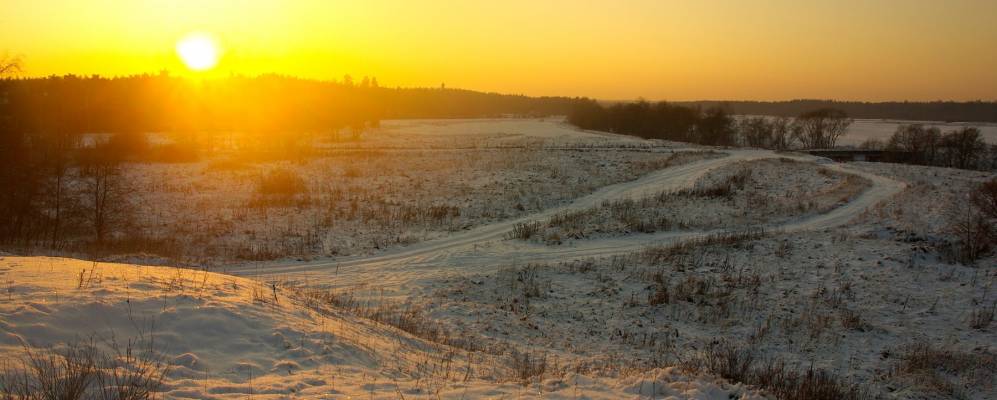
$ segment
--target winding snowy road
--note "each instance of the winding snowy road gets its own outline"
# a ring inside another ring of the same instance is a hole
[[[243,276],[294,276],[307,275],[310,284],[326,287],[352,287],[364,284],[381,288],[387,296],[403,296],[422,286],[418,282],[458,274],[475,273],[505,265],[614,255],[633,251],[648,245],[673,243],[724,231],[676,231],[579,241],[569,246],[553,247],[503,239],[516,223],[546,218],[560,212],[589,208],[607,200],[636,199],[659,192],[691,187],[697,180],[710,171],[735,162],[772,158],[791,158],[803,161],[816,161],[815,157],[760,150],[728,150],[725,157],[703,160],[660,170],[633,181],[608,186],[566,205],[516,219],[495,223],[373,256],[330,259],[315,261],[233,266],[226,269],[227,273]],[[859,171],[837,163],[827,167],[869,179],[873,184],[855,199],[828,212],[789,221],[782,224],[763,226],[767,229],[787,232],[825,229],[844,225],[870,207],[902,190],[905,184],[891,179]]]

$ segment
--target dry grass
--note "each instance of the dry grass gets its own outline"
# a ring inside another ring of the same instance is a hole
[[[925,342],[918,342],[902,347],[898,361],[890,374],[893,378],[908,382],[928,391],[957,398],[966,398],[973,391],[992,386],[997,374],[997,355],[988,350],[969,352],[938,347]]]
[[[227,158],[211,159],[192,164],[139,164],[126,171],[136,193],[133,219],[108,239],[110,252],[158,255],[201,264],[225,263],[234,260],[267,260],[290,257],[357,255],[434,238],[482,224],[505,220],[552,207],[607,185],[632,180],[669,164],[705,155],[675,154],[644,149],[594,148],[583,151],[549,150],[542,148],[453,148],[467,138],[450,138],[446,148],[408,149],[335,149],[294,162],[283,160],[264,161]],[[72,250],[71,240],[65,246]]]
[[[849,201],[872,184],[863,178],[830,170],[811,164],[784,159],[744,162],[710,172],[691,187],[679,190],[665,191],[638,199],[609,200],[590,208],[559,213],[547,219],[528,222],[518,226],[506,236],[514,239],[539,241],[551,245],[561,245],[568,239],[585,239],[595,236],[696,229],[702,230],[756,225],[809,214],[827,212]],[[778,179],[780,171],[790,169],[791,183],[784,183]]]
[[[847,383],[830,372],[811,366],[801,371],[789,368],[783,361],[776,359],[760,360],[751,348],[740,346],[724,340],[708,347],[683,364],[685,369],[694,372],[706,372],[729,380],[759,387],[779,399],[788,400],[831,400],[862,399],[866,396],[857,386]]]
[[[0,366],[0,400],[143,400],[152,398],[162,385],[169,367],[151,347],[145,349],[142,343],[130,341],[122,347],[113,342],[108,346],[111,350],[103,350],[92,340],[69,343],[60,348],[33,349],[25,345],[24,355]]]
[[[540,222],[533,221],[533,222],[518,223],[514,224],[513,229],[504,236],[508,239],[528,240],[536,236],[540,231],[542,226]]]
[[[514,350],[507,355],[507,365],[512,374],[512,378],[524,385],[534,380],[543,381],[544,374],[548,372],[550,361],[547,354],[543,353],[538,353],[522,352]]]
[[[741,243],[757,240],[767,236],[765,230],[761,228],[750,228],[742,230],[736,230],[711,234],[673,244],[657,246],[649,246],[630,255],[634,262],[638,262],[650,265],[658,265],[670,262],[677,256],[689,254],[699,249],[711,246],[734,246]]]
[[[969,326],[974,329],[981,330],[986,330],[994,319],[995,311],[997,308],[997,301],[989,307],[983,307],[975,309],[970,313],[969,322]]]
[[[385,300],[361,300],[354,290],[306,290],[299,292],[292,292],[292,294],[303,299],[304,303],[311,306],[319,311],[325,311],[320,308],[315,308],[316,305],[328,305],[362,318],[388,325],[427,341],[472,352],[476,352],[489,350],[493,352],[502,350],[497,348],[488,349],[484,347],[485,343],[476,338],[465,334],[455,335],[443,326],[426,315],[421,308],[408,303],[401,303]]]
[[[256,192],[261,195],[267,196],[271,195],[282,196],[293,196],[307,192],[307,187],[303,178],[298,174],[293,171],[286,169],[275,169],[267,173],[258,180],[256,184]]]

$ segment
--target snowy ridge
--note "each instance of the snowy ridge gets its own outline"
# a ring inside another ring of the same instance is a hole
[[[253,280],[207,272],[175,268],[103,263],[48,257],[2,257],[0,266],[5,286],[4,301],[0,303],[0,350],[6,359],[20,357],[23,345],[43,347],[92,337],[99,343],[141,336],[154,339],[155,347],[172,365],[161,390],[165,399],[323,398],[355,397],[372,398],[417,398],[427,396],[444,398],[523,397],[612,399],[654,396],[677,399],[696,398],[706,399],[761,398],[756,393],[741,386],[682,375],[672,368],[644,372],[616,378],[595,378],[572,374],[547,378],[525,385],[508,376],[509,372],[497,357],[468,353],[420,340],[396,329],[345,315],[335,310],[306,305],[292,295]]]

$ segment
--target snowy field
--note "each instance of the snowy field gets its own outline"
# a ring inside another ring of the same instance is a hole
[[[687,247],[646,247],[630,253],[557,262],[515,263],[468,276],[441,278],[439,285],[448,289],[423,292],[427,309],[458,327],[504,342],[511,341],[528,348],[548,348],[595,357],[613,356],[653,366],[681,364],[718,340],[728,340],[762,358],[774,358],[802,369],[815,365],[867,386],[872,394],[889,398],[993,398],[997,335],[992,330],[972,327],[973,316],[994,307],[993,281],[997,275],[997,258],[991,256],[972,268],[943,260],[931,247],[944,236],[943,203],[955,201],[964,188],[981,177],[977,172],[932,169],[901,175],[893,167],[870,163],[856,166],[860,169],[911,181],[913,185],[837,228],[768,235]],[[966,370],[942,365],[913,371],[905,366],[911,353],[927,348],[966,365]]]
[[[127,220],[119,253],[156,253],[196,263],[217,265],[240,261],[257,261],[296,257],[361,255],[447,236],[451,233],[536,212],[562,204],[604,186],[632,180],[672,163],[687,162],[696,157],[674,157],[676,150],[690,150],[667,143],[651,143],[624,136],[580,131],[555,120],[453,120],[385,121],[381,129],[354,141],[322,143],[322,153],[294,161],[251,162],[218,157],[187,164],[137,164],[127,169],[131,191],[135,193],[134,218]],[[259,182],[275,172],[300,178],[300,192],[290,196],[261,195]]]
[[[971,265],[957,264],[946,252],[950,212],[974,186],[995,176],[990,173],[875,163],[826,164],[806,154],[746,149],[712,149],[575,130],[556,120],[385,121],[377,134],[359,141],[327,144],[325,155],[297,163],[245,163],[214,159],[195,164],[151,165],[136,173],[144,209],[132,228],[153,242],[169,243],[200,269],[89,262],[62,258],[5,256],[0,261],[0,351],[9,358],[24,357],[24,350],[93,339],[99,348],[111,349],[130,339],[155,350],[146,357],[169,366],[158,390],[164,398],[688,398],[711,399],[794,398],[989,399],[997,397],[997,325],[993,321],[997,259],[993,253]],[[294,171],[309,189],[289,201],[260,198],[253,184],[272,170]],[[149,256],[129,254],[114,259],[149,262]]]

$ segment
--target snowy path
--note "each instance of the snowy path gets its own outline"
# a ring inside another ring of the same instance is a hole
[[[383,289],[386,296],[402,296],[421,286],[417,282],[450,275],[480,272],[506,265],[605,256],[629,252],[651,244],[667,244],[724,231],[720,230],[691,232],[677,231],[580,241],[567,246],[554,247],[504,239],[504,235],[517,223],[546,218],[560,212],[589,208],[607,200],[630,198],[636,199],[658,192],[689,187],[709,171],[735,162],[769,158],[792,158],[804,161],[814,161],[810,156],[781,154],[759,150],[730,150],[727,157],[705,160],[663,169],[634,181],[608,186],[566,205],[519,218],[483,226],[440,239],[390,251],[380,255],[317,261],[234,266],[226,269],[227,273],[243,276],[266,275],[307,275],[310,283],[328,287],[350,287],[365,284]],[[845,224],[871,206],[897,193],[904,188],[904,183],[837,164],[828,167],[869,179],[873,185],[852,201],[825,213],[798,219],[777,225],[764,226],[766,230],[797,231],[825,229]]]

